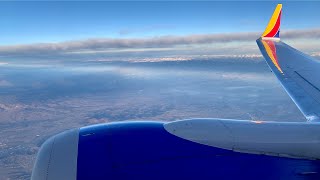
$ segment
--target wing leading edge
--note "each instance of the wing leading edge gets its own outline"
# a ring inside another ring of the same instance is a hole
[[[261,52],[270,68],[279,80],[289,95],[304,115],[308,121],[320,121],[320,62],[310,56],[303,53],[280,41],[280,26],[278,32],[274,37],[266,37],[262,35],[257,41],[259,47]],[[278,8],[279,17],[280,22],[281,8],[279,12],[278,5],[275,11],[275,14]],[[268,26],[269,28],[270,22]]]

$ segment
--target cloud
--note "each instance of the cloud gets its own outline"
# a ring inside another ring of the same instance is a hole
[[[304,30],[289,30],[281,32],[281,36],[287,39],[305,38],[320,38],[320,29],[308,29]]]
[[[50,57],[73,56],[91,57],[87,54],[96,55],[99,53],[108,54],[123,54],[128,53],[130,56],[133,53],[138,53],[140,55],[146,52],[163,52],[178,51],[182,53],[189,53],[196,49],[200,54],[204,54],[207,52],[221,52],[230,55],[230,49],[233,48],[238,47],[237,51],[241,50],[245,56],[245,54],[259,54],[255,45],[256,38],[260,36],[261,32],[251,32],[245,33],[240,33],[205,34],[198,34],[182,36],[165,36],[146,38],[121,38],[117,39],[111,38],[101,38],[73,41],[69,41],[57,43],[45,43],[20,45],[4,46],[0,46],[0,56],[5,57],[10,56],[19,57],[29,57],[27,56],[35,57],[39,56],[40,57],[46,56]],[[320,38],[320,29],[307,29],[305,30],[291,30],[282,32],[281,34],[285,39],[314,38]],[[244,43],[243,46],[238,43]],[[209,45],[211,46],[202,47],[202,46]]]
[[[0,78],[0,87],[8,87],[13,86],[13,84],[6,80],[1,80]]]
[[[156,48],[171,47],[177,45],[202,44],[223,42],[255,40],[256,37],[259,37],[258,33],[232,33],[228,34],[205,34],[182,36],[166,36],[147,38],[140,38],[142,39],[134,38],[127,39],[123,38],[118,39],[108,38],[92,39],[76,41],[69,41],[58,43],[44,43],[23,45],[3,46],[0,47],[0,54],[11,53],[29,53],[35,51],[40,53],[43,52],[68,52],[86,50],[95,50],[112,49],[135,48]]]

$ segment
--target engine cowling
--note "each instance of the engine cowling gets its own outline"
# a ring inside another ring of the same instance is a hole
[[[96,125],[72,130],[56,135],[45,142],[39,151],[32,176],[32,180],[72,180],[111,179],[137,179],[141,180],[160,179],[235,179],[240,177],[246,179],[298,179],[302,177],[320,178],[320,161],[314,159],[289,157],[288,154],[268,154],[266,150],[283,150],[290,152],[286,147],[290,142],[286,145],[278,143],[290,139],[290,133],[297,132],[300,124],[270,123],[214,119],[193,119],[167,123],[157,122],[127,122]],[[309,125],[304,125],[305,131],[301,132],[300,137],[306,138],[317,129]],[[311,148],[310,144],[318,142],[310,140],[305,148]],[[285,134],[275,140],[276,133]],[[246,148],[247,151],[240,151],[239,147]],[[301,148],[292,152],[300,152]],[[269,146],[273,141],[275,146]],[[297,147],[292,139],[293,146]],[[309,152],[310,155],[318,152]]]

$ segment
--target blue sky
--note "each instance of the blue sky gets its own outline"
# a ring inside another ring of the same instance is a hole
[[[85,61],[90,60],[109,61],[128,60],[133,61],[140,60],[144,61],[167,60],[184,60],[217,57],[249,57],[256,58],[261,56],[255,41],[264,30],[278,2],[274,1],[245,2],[237,1],[176,1],[172,2],[164,1],[120,1],[116,2],[104,1],[87,2],[81,1],[53,1],[45,2],[41,1],[23,2],[0,2],[0,64],[21,60],[29,63],[26,59],[37,61],[42,60],[70,61],[75,60]],[[320,29],[319,12],[320,2],[315,1],[305,2],[283,2],[283,7],[281,27],[281,37],[286,42],[302,51],[314,56],[320,56],[320,40]]]
[[[0,45],[7,45],[37,43],[42,42],[58,42],[72,40],[78,40],[92,38],[133,38],[150,37],[168,35],[181,35],[198,34],[221,33],[244,32],[262,32],[275,6],[278,2],[273,1],[265,2],[184,2],[177,1],[173,2],[63,2],[0,2]],[[319,20],[320,14],[319,8],[320,2],[284,2],[283,13],[282,29],[298,29],[319,28],[320,24]]]

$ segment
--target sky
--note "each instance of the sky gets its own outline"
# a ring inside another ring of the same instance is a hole
[[[204,34],[213,33],[244,32],[258,32],[263,30],[277,2],[182,2],[178,1],[170,2],[82,2],[41,2],[35,1],[33,2],[1,2],[0,13],[0,44],[3,45],[32,43],[41,42],[55,42],[79,39],[107,37],[111,38],[134,37],[144,37],[168,35]],[[282,29],[295,29],[318,28],[320,13],[318,9],[320,2],[284,2],[283,14],[284,13]]]
[[[231,49],[237,49],[234,54],[251,55],[258,55],[255,40],[262,33],[278,1],[262,1],[254,2],[248,1],[244,2],[240,1],[175,1],[171,2],[165,1],[142,1],[138,2],[130,1],[120,1],[116,2],[104,1],[89,2],[81,1],[67,1],[43,2],[39,1],[27,2],[0,2],[0,57],[9,57],[9,60],[26,55],[35,56],[45,53],[49,56],[65,54],[89,55],[100,53],[108,54],[116,52],[116,57],[120,52],[137,51],[139,55],[143,52],[160,52],[171,56],[174,54],[185,55],[185,52],[192,50],[193,54],[210,55],[215,54],[224,55]],[[311,54],[318,54],[314,47],[320,44],[315,39],[320,37],[320,25],[319,21],[320,13],[318,9],[320,2],[285,1],[283,5],[281,32],[300,47]],[[301,34],[304,41],[295,41],[295,38],[300,38]],[[247,48],[242,50],[237,47]]]

